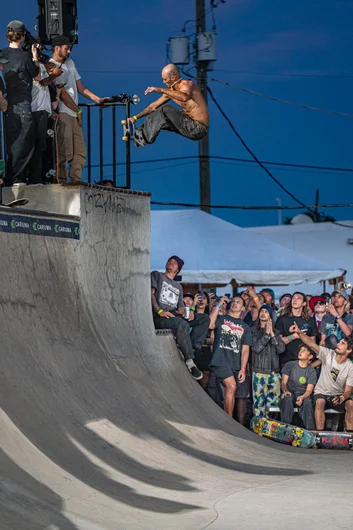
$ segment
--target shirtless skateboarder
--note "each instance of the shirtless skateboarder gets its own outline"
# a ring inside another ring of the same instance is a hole
[[[153,143],[161,130],[167,130],[181,135],[192,140],[199,140],[208,133],[209,123],[209,112],[204,98],[196,84],[191,81],[182,79],[178,68],[173,64],[169,64],[162,69],[162,79],[167,88],[149,87],[145,90],[145,95],[154,92],[161,94],[161,97],[149,105],[138,114],[127,119],[132,125],[140,118],[147,116],[143,125],[135,129],[133,139],[136,147],[142,146]],[[165,103],[171,100],[183,109],[180,110],[171,105]]]

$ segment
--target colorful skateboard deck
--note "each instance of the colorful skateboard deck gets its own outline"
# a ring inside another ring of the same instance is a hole
[[[308,430],[274,420],[267,419],[263,417],[256,416],[251,420],[250,427],[252,431],[261,436],[265,436],[278,442],[296,447],[307,448],[312,448],[315,444],[315,436]]]
[[[353,450],[353,433],[342,432],[328,431],[313,431],[315,435],[316,441],[316,447],[319,448],[341,450]]]

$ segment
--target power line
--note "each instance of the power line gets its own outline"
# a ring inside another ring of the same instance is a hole
[[[271,165],[278,167],[284,167],[302,169],[325,171],[353,173],[353,168],[348,168],[327,166],[323,166],[303,164],[287,163],[268,161],[261,161],[262,164]],[[132,165],[155,163],[178,161],[181,160],[196,159],[200,158],[196,155],[191,155],[189,156],[182,156],[165,158],[131,161]],[[250,164],[257,164],[256,160],[247,159],[243,158],[209,155],[210,160],[236,162],[240,162]],[[115,166],[125,166],[125,162],[117,162]],[[113,163],[102,164],[105,167],[111,167]],[[100,167],[100,164],[91,165],[91,168]]]
[[[330,79],[353,79],[353,75],[336,75],[314,74],[288,73],[264,72],[242,71],[223,69],[215,69],[214,72],[231,73],[239,75],[257,76],[280,77],[288,77],[307,78]],[[107,74],[130,74],[135,75],[156,74],[160,74],[160,70],[90,70],[80,70],[81,73]]]
[[[223,209],[246,210],[270,211],[287,210],[299,210],[303,208],[302,206],[258,206],[236,205],[202,205],[212,209]],[[337,204],[326,204],[318,206],[314,205],[305,205],[305,209],[312,209],[316,208],[321,209],[344,208],[349,207],[353,207],[353,203],[339,203]],[[156,205],[171,206],[175,206],[193,208],[200,208],[200,204],[187,203],[171,202],[151,201],[151,204]],[[352,226],[348,225],[343,225],[353,229],[353,223]]]
[[[215,69],[216,72],[232,73],[240,75],[259,76],[287,77],[308,78],[331,79],[353,79],[353,75],[337,74],[314,74],[296,73],[274,72],[265,72],[243,71],[224,69]]]
[[[250,93],[251,95],[255,95],[267,99],[283,103],[292,106],[317,112],[322,113],[344,117],[353,118],[352,114],[338,112],[336,111],[331,111],[297,103],[267,95],[242,87],[232,84],[228,82],[209,77],[209,80],[231,87],[243,92]]]
[[[212,90],[208,86],[208,91],[212,100],[233,131],[244,147],[252,157],[264,170],[273,181],[288,195],[296,202],[304,208],[308,210],[316,215],[317,211],[307,208],[303,202],[301,201],[293,194],[283,186],[279,180],[275,177],[272,174],[264,164],[260,161],[249,147],[235,128],[233,124],[221,107],[213,94]]]

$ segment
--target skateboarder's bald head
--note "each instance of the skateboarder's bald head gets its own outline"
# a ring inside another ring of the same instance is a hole
[[[173,64],[169,64],[165,66],[162,71],[162,77],[170,77],[168,78],[174,77],[178,77],[181,75],[177,66]]]

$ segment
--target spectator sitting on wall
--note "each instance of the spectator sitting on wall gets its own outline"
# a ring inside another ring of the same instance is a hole
[[[236,414],[238,422],[244,425],[246,412],[247,401],[250,395],[250,383],[247,374],[247,368],[252,340],[250,327],[239,317],[244,309],[244,301],[240,295],[234,297],[230,303],[228,313],[219,317],[219,312],[223,307],[221,302],[217,304],[211,315],[210,328],[215,330],[215,335],[213,353],[209,366],[216,377],[223,385],[225,389],[224,404],[224,410],[228,415],[233,416],[234,408],[236,405]],[[209,385],[208,392],[217,403],[217,397],[212,395],[212,389],[218,387]]]
[[[349,295],[347,291],[338,289],[332,293],[331,303],[328,304],[326,314],[323,318],[320,326],[321,338],[320,345],[325,346],[331,349],[335,349],[338,343],[341,338],[350,336],[352,334],[353,324],[353,317],[351,313],[346,312],[346,306],[349,299]]]
[[[314,391],[315,421],[317,430],[323,430],[325,426],[325,409],[332,408],[340,412],[345,412],[346,429],[353,432],[353,402],[352,398],[353,386],[353,364],[350,359],[352,355],[353,345],[353,340],[349,337],[342,337],[337,344],[335,349],[331,349],[317,345],[315,341],[300,330],[295,323],[294,330],[298,335],[300,339],[316,353],[321,361],[321,373]]]
[[[78,106],[78,93],[100,105],[110,98],[102,98],[96,95],[83,85],[81,78],[77,70],[74,62],[69,56],[71,52],[71,43],[67,37],[59,35],[53,38],[52,43],[53,54],[51,60],[56,66],[61,68],[63,72],[61,76],[57,78],[55,82],[57,86],[66,88],[60,97],[58,131],[58,145],[59,149],[58,158],[58,179],[59,183],[64,184],[68,181],[67,165],[68,160],[70,167],[70,183],[76,183],[82,181],[82,172],[86,159],[86,148],[82,128],[82,121],[81,110]]]
[[[266,417],[267,412],[271,406],[278,406],[281,393],[280,388],[281,379],[280,376],[280,364],[279,357],[285,350],[285,345],[280,335],[278,330],[274,329],[272,318],[273,309],[269,305],[265,304],[260,308],[259,317],[255,325],[251,328],[252,334],[252,351],[250,367],[252,374],[253,402],[254,410],[254,415]]]
[[[309,337],[316,337],[317,333],[316,323],[313,317],[309,317],[305,296],[306,295],[300,292],[295,292],[292,297],[290,304],[286,307],[276,322],[276,327],[279,331],[283,340],[286,345],[286,350],[281,359],[282,366],[289,361],[296,361],[301,343],[298,335],[292,329],[295,321],[303,332],[304,331]]]
[[[282,372],[282,381],[281,386],[282,394],[280,402],[281,421],[291,425],[294,412],[294,408],[297,407],[299,415],[303,422],[305,428],[309,430],[315,429],[314,410],[312,400],[312,395],[317,379],[317,375],[315,370],[310,364],[314,357],[313,353],[307,345],[301,345],[299,349],[297,361],[291,361],[286,364]]]
[[[183,302],[183,293],[181,285],[174,279],[182,268],[184,261],[177,256],[173,256],[168,259],[165,272],[161,273],[157,271],[151,272],[151,298],[154,322],[156,329],[171,329],[176,337],[177,342],[186,364],[192,376],[197,380],[202,379],[202,373],[195,364],[194,359],[194,350],[193,343],[202,344],[207,334],[208,328],[208,317],[201,324],[195,325],[190,335],[190,324],[194,319],[194,312],[190,311],[189,322],[184,320],[185,310]]]
[[[7,178],[8,184],[16,186],[25,186],[30,162],[34,151],[34,128],[31,108],[33,79],[37,77],[39,73],[38,53],[36,47],[32,45],[32,56],[22,50],[21,46],[25,39],[26,31],[25,25],[21,21],[15,20],[8,24],[6,36],[10,46],[2,51],[3,57],[9,61],[3,65],[3,74],[6,87],[8,106],[6,114],[5,125],[7,153]]]

